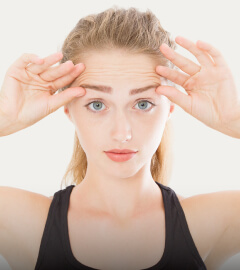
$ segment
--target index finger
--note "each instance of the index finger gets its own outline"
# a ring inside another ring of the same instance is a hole
[[[206,42],[199,40],[197,42],[197,47],[198,45],[199,49],[206,51],[213,59],[216,64],[220,66],[223,66],[227,65],[227,64],[224,58],[219,50],[214,47],[210,44]]]
[[[35,54],[24,53],[23,55],[16,60],[13,64],[13,66],[17,67],[18,68],[25,68],[31,63],[39,64],[43,63],[43,59],[40,58]]]
[[[44,58],[43,57],[43,62],[40,64],[32,64],[27,67],[27,70],[35,74],[39,74],[46,70],[46,69],[60,61],[62,59],[63,55],[61,52],[57,52],[57,53],[52,54]]]

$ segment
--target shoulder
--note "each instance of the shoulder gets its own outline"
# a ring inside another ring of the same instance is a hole
[[[240,209],[240,191],[219,191],[217,192],[201,194],[188,197],[184,197],[177,194],[182,207],[184,211],[189,217],[194,216],[199,222],[200,218],[202,222],[207,221],[209,229],[213,224],[217,228],[221,227],[221,231],[229,225],[227,221],[231,221],[235,217],[237,212],[239,213]]]
[[[45,217],[48,212],[51,203],[51,199],[43,195],[33,192],[17,188],[11,187],[0,187],[0,226],[6,228],[13,230],[19,230],[25,231],[26,227],[32,223],[34,219],[40,219],[43,217]],[[36,229],[37,222],[34,228]]]
[[[0,189],[0,206],[2,211],[7,205],[8,210],[20,210],[20,207],[25,207],[23,208],[30,211],[32,210],[36,210],[39,206],[39,210],[42,209],[43,204],[44,205],[48,205],[50,201],[51,202],[50,198],[47,197],[41,194],[22,189],[13,187],[1,186]],[[9,213],[5,211],[5,214]],[[22,215],[25,212],[21,212]]]
[[[202,258],[204,258],[206,265],[217,268],[227,259],[240,252],[240,220],[239,216],[240,210],[240,190],[230,190],[228,191],[221,191],[196,195],[185,198],[180,197],[180,202],[182,206],[188,225],[190,231],[195,243],[199,250]]]
[[[18,188],[5,186],[1,186],[0,189],[0,207],[3,208],[6,206],[11,207],[11,209],[19,209],[19,204],[24,207],[28,207],[29,209],[30,210],[35,208],[39,206],[39,204],[33,202],[37,202],[41,201],[42,203],[46,203],[50,201],[49,198],[41,194]]]
[[[19,253],[21,256],[21,263],[25,266],[32,261],[32,258],[36,258],[38,253],[43,232],[51,202],[49,198],[43,195],[18,188],[1,186],[0,189],[0,252],[8,262],[13,269],[17,260],[20,264]],[[31,257],[31,260],[28,258]]]

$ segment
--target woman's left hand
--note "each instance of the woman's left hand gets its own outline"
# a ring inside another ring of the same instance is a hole
[[[220,52],[210,44],[202,41],[197,41],[196,44],[185,38],[179,36],[174,39],[178,44],[192,53],[198,59],[199,65],[179,54],[165,44],[160,45],[160,49],[164,56],[172,62],[176,66],[182,70],[183,72],[163,66],[157,66],[156,71],[159,75],[179,85],[185,89],[187,95],[178,90],[174,87],[168,86],[159,86],[156,90],[157,93],[166,96],[169,100],[178,105],[185,111],[208,126],[225,134],[236,138],[240,138],[240,97],[236,87],[232,73]]]

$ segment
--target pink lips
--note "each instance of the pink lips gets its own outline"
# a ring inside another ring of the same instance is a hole
[[[130,150],[128,149],[112,149],[112,150],[105,152],[108,157],[112,160],[114,161],[121,162],[126,161],[132,158],[137,152],[137,151]]]
[[[127,149],[112,149],[106,152],[117,153],[125,153],[123,154],[136,152],[138,151]]]

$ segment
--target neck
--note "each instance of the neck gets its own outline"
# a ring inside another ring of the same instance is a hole
[[[88,163],[88,168],[84,180],[76,187],[77,197],[84,200],[84,204],[92,210],[96,210],[97,212],[106,214],[112,218],[118,220],[127,220],[142,214],[151,209],[156,205],[160,205],[161,197],[161,192],[159,188],[152,177],[151,172],[144,167],[139,170],[135,175],[126,177],[116,177],[116,174],[104,174],[95,167],[91,171],[91,167]]]

